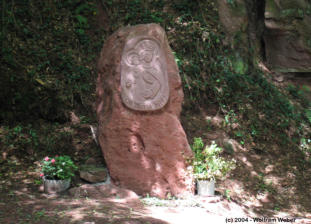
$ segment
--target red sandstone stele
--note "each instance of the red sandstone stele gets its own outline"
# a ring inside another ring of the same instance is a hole
[[[105,42],[98,63],[97,96],[96,107],[99,126],[98,135],[101,148],[113,183],[118,186],[129,189],[140,195],[148,195],[163,198],[169,194],[179,197],[183,197],[194,193],[193,175],[189,174],[187,161],[192,157],[192,152],[189,146],[186,136],[179,119],[183,97],[182,85],[175,59],[163,29],[158,24],[147,24],[121,28],[109,37]]]

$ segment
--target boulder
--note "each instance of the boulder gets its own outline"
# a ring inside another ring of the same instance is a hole
[[[163,198],[169,193],[176,196],[181,196],[193,194],[193,180],[187,169],[187,160],[193,156],[184,131],[179,120],[183,98],[182,84],[176,63],[164,31],[159,25],[152,24],[121,28],[108,38],[103,47],[98,64],[97,95],[96,109],[99,124],[98,133],[98,138],[109,172],[112,181],[115,185],[132,190],[140,195],[149,195]]]

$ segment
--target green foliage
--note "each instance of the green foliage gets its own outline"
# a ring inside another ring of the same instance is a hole
[[[288,92],[280,89],[267,79],[263,73],[250,64],[248,59],[249,55],[245,56],[237,49],[233,49],[229,46],[224,44],[227,40],[218,23],[217,10],[212,1],[208,2],[199,1],[195,6],[193,2],[180,1],[171,5],[176,9],[178,21],[174,25],[174,32],[169,32],[169,37],[180,72],[182,78],[185,96],[184,110],[198,111],[216,104],[225,119],[225,127],[232,137],[242,144],[252,143],[261,144],[272,142],[283,146],[291,144],[293,137],[300,138],[308,134],[303,128],[305,124],[310,126],[306,110],[310,103],[304,95],[305,90],[298,90],[296,98],[302,105],[293,104],[288,97]],[[226,1],[230,4],[235,4],[235,1]],[[188,16],[178,15],[180,11]],[[289,134],[292,129],[297,132]],[[205,17],[202,15],[210,15]]]
[[[130,25],[134,25],[146,23],[156,23],[165,24],[163,20],[170,18],[170,15],[163,12],[164,2],[163,0],[156,0],[148,3],[144,1],[140,0],[135,0],[129,1],[124,5],[124,1],[116,0],[111,0],[103,3],[107,9],[108,15],[111,21],[116,21],[112,25],[113,30],[120,28],[120,26]]]
[[[311,92],[309,88],[307,86],[303,86],[300,88],[299,88],[296,86],[291,84],[289,85],[288,85],[286,89],[288,92],[294,99],[299,101],[303,107],[307,107],[305,108],[311,107],[311,103],[306,96],[306,93]]]
[[[8,122],[22,121],[29,118],[42,118],[53,121],[66,121],[65,112],[74,108],[80,107],[87,112],[93,100],[89,99],[94,89],[95,72],[93,67],[95,55],[89,53],[95,53],[99,51],[97,37],[90,33],[90,24],[94,22],[96,11],[96,1],[81,2],[80,0],[64,1],[57,0],[53,1],[44,1],[24,0],[14,1],[4,0],[2,4],[2,30],[0,37],[2,43],[1,72],[1,80],[0,84],[2,91],[0,98],[1,107],[0,120]]]
[[[274,138],[275,133],[282,132],[287,129],[292,125],[299,127],[301,122],[305,120],[303,113],[294,105],[289,100],[286,95],[266,79],[260,71],[256,70],[252,71],[241,59],[229,55],[236,55],[229,49],[225,49],[219,42],[223,38],[221,34],[213,33],[207,29],[208,35],[204,37],[209,41],[206,44],[202,38],[204,31],[202,26],[196,31],[201,33],[201,38],[187,37],[183,40],[183,48],[176,52],[177,57],[179,61],[179,66],[184,84],[184,91],[186,95],[186,107],[193,109],[197,108],[200,104],[208,108],[210,104],[218,104],[224,115],[226,124],[230,127],[234,123],[242,124],[243,130],[238,130],[236,137],[240,138],[240,143],[251,142],[262,142]],[[284,141],[284,138],[277,138],[281,144],[286,144],[288,139]],[[197,33],[191,30],[196,26],[192,26],[189,30],[189,34],[194,35]],[[244,122],[246,118],[251,122]],[[249,134],[241,136],[243,132]]]
[[[307,109],[305,113],[308,120],[309,120],[309,121],[311,125],[311,109]]]
[[[244,74],[246,73],[248,69],[247,70],[247,65],[243,60],[242,58],[236,58],[238,59],[234,62],[233,67],[234,65],[234,71],[239,74]]]
[[[50,179],[57,179],[62,180],[69,179],[74,176],[74,172],[77,170],[77,166],[75,166],[73,162],[69,156],[56,156],[53,158],[46,157],[41,161],[42,174],[45,178]]]
[[[302,9],[296,8],[292,8],[290,9],[286,9],[282,10],[280,15],[282,19],[283,18],[303,18],[304,16],[304,10]]]
[[[14,127],[11,128],[7,127],[3,127],[3,134],[5,135],[1,135],[0,138],[3,142],[4,146],[8,148],[8,151],[15,150],[20,150],[26,152],[27,152],[27,149],[31,148],[36,149],[39,145],[39,140],[37,132],[37,130],[33,128],[31,124],[29,124],[26,126],[18,125]]]
[[[43,182],[42,179],[38,179],[40,180],[34,180],[34,184],[39,186],[42,185]]]
[[[230,5],[234,7],[236,6],[236,0],[226,0],[226,2]]]
[[[230,190],[226,189],[224,193],[225,198],[229,201],[231,201]]]
[[[195,155],[193,162],[194,176],[196,179],[203,180],[208,180],[225,177],[230,170],[234,168],[235,162],[234,160],[226,161],[218,155],[222,152],[222,148],[218,147],[214,142],[209,146],[204,147],[204,144],[201,138],[194,138],[194,142],[192,146],[192,149]]]
[[[36,221],[38,221],[46,215],[46,213],[45,209],[43,209],[38,211],[37,211],[33,213],[33,219]]]
[[[203,147],[204,149],[204,144],[202,138],[198,137],[199,138],[195,137],[194,136],[194,141],[191,147],[195,154],[195,155],[199,155],[202,151]]]
[[[73,131],[70,129],[63,129],[62,130],[61,125],[54,125],[42,127],[41,131],[40,142],[40,149],[44,150],[44,152],[51,154],[61,153],[68,152],[71,150],[72,144],[72,139]]]
[[[66,1],[55,0],[49,1],[20,0],[16,1],[3,0],[2,5],[2,28],[0,35],[2,45],[0,62],[1,68],[0,86],[2,90],[0,98],[1,107],[0,120],[9,126],[5,132],[9,134],[5,142],[6,147],[10,146],[13,150],[25,150],[32,147],[39,152],[44,149],[51,153],[59,151],[56,143],[65,144],[71,140],[71,134],[58,127],[48,127],[42,131],[22,125],[20,132],[14,129],[19,121],[41,119],[60,122],[66,121],[66,112],[75,109],[83,110],[82,123],[91,121],[89,113],[94,102],[95,58],[108,35],[123,26],[145,23],[159,23],[166,31],[177,62],[182,80],[185,97],[184,109],[193,112],[208,108],[218,106],[220,114],[225,118],[224,127],[229,135],[242,144],[254,143],[259,144],[270,142],[284,146],[293,143],[299,145],[301,139],[310,139],[310,134],[307,130],[310,125],[310,103],[304,95],[305,90],[290,86],[285,90],[280,89],[268,80],[265,75],[249,64],[249,55],[243,55],[238,48],[232,49],[219,22],[217,4],[213,1],[190,1],[186,0],[172,1],[157,0],[149,2],[141,0],[125,1],[117,0],[97,1],[93,0],[87,1],[74,0]],[[102,8],[107,19],[98,25],[97,15],[99,15],[98,6]],[[236,47],[242,39],[243,32],[236,33]],[[234,0],[226,0],[232,6],[237,6],[238,2]],[[296,10],[295,13],[299,16],[300,12]],[[294,14],[290,11],[283,13]],[[300,104],[293,103],[293,99]],[[288,92],[292,98],[288,98]],[[295,130],[292,134],[290,130]]]
[[[267,181],[265,179],[263,174],[259,174],[256,178],[256,183],[257,183],[255,191],[256,189],[258,193],[263,193],[265,192],[274,193],[276,192],[274,188],[273,187],[271,182],[267,183]]]
[[[72,151],[72,130],[68,129],[63,129],[63,127],[56,123],[52,125],[47,123],[43,125],[38,127],[30,124],[25,125],[21,124],[12,127],[6,126],[0,128],[0,140],[3,144],[0,152],[7,154],[7,156],[13,155],[22,157],[29,156],[34,159],[36,159],[32,157],[38,157],[44,153],[54,154],[68,152]]]

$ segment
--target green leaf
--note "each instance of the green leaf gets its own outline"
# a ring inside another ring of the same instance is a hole
[[[309,120],[309,121],[311,125],[311,109],[307,109],[305,113],[308,120]]]
[[[76,18],[78,21],[80,25],[88,24],[87,23],[88,21],[86,17],[79,15],[77,15]]]
[[[77,32],[80,34],[85,34],[85,33],[84,29],[77,29]]]

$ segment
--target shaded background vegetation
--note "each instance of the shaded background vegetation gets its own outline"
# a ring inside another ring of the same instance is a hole
[[[241,11],[236,0],[225,1],[240,13],[250,14],[250,23],[243,31],[229,38],[219,20],[217,1],[159,0],[150,1],[136,0],[91,0],[87,1],[75,0],[49,0],[45,1],[27,0],[2,0],[1,5],[1,38],[0,115],[0,141],[1,152],[0,163],[4,164],[17,158],[32,161],[41,159],[43,155],[68,154],[73,155],[76,161],[86,159],[92,150],[97,150],[90,136],[87,124],[96,124],[93,102],[95,101],[96,63],[102,45],[107,37],[120,27],[145,23],[159,23],[166,31],[180,71],[185,95],[182,118],[190,143],[193,137],[202,135],[203,139],[210,142],[205,133],[223,132],[226,136],[251,152],[267,158],[272,155],[277,158],[284,154],[289,156],[284,162],[286,167],[298,167],[296,186],[303,182],[311,165],[311,120],[310,87],[303,85],[286,84],[280,85],[273,81],[272,74],[259,68],[256,59],[265,60],[265,51],[256,45],[261,37],[263,24],[256,24],[263,21],[262,4],[258,1],[247,1],[247,12]],[[273,195],[276,190],[264,182],[264,176],[260,175],[247,181],[259,184],[248,188],[259,192],[268,191]],[[226,153],[233,157],[233,144],[223,144]],[[211,120],[204,117],[220,116],[222,120],[217,126]],[[71,121],[73,112],[79,119],[81,124],[74,125]],[[256,32],[253,39],[246,35]],[[197,117],[201,117],[199,122],[194,122]],[[309,190],[305,195],[311,195]],[[244,165],[241,169],[247,170]]]
[[[0,120],[9,124],[37,119],[62,122],[66,121],[66,111],[78,108],[84,111],[91,111],[90,98],[94,89],[94,83],[95,75],[94,66],[96,55],[102,44],[98,41],[98,29],[90,29],[91,24],[87,17],[96,13],[96,2],[62,1],[2,1],[1,36],[2,50],[1,65],[1,86],[2,92],[0,100],[2,107]]]
[[[25,141],[26,147],[39,147],[43,143],[38,136],[39,132],[37,128],[51,124],[54,128],[48,128],[48,133],[40,131],[40,134],[53,136],[57,125],[70,121],[70,112],[75,112],[84,123],[96,122],[93,108],[96,73],[96,60],[102,45],[107,36],[122,26],[144,23],[158,23],[165,28],[172,48],[175,54],[183,82],[185,97],[184,112],[214,108],[223,115],[229,132],[243,144],[250,142],[260,143],[270,141],[282,144],[293,144],[308,143],[311,134],[304,129],[311,124],[310,102],[304,97],[308,89],[289,86],[285,89],[279,89],[260,71],[249,60],[251,53],[244,50],[239,45],[239,36],[235,37],[233,45],[226,43],[226,38],[219,21],[217,4],[213,1],[188,1],[184,0],[172,1],[159,0],[150,2],[141,0],[125,1],[81,1],[77,0],[63,1],[16,1],[2,1],[1,30],[1,87],[2,93],[0,97],[1,108],[0,119],[3,125],[2,132],[6,132],[6,142]],[[233,123],[241,124],[237,130],[229,130]],[[235,1],[227,2],[234,7]],[[289,136],[287,130],[294,130]],[[296,103],[292,103],[293,98]]]

